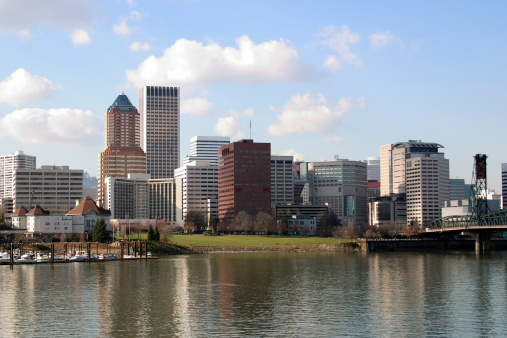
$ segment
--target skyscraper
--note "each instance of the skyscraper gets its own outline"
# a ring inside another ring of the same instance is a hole
[[[260,212],[271,213],[271,164],[270,143],[254,143],[253,140],[241,140],[224,146],[219,148],[218,171],[218,214],[219,220],[228,223],[234,221],[235,216],[241,211],[247,212],[250,216],[254,217]]]
[[[14,175],[16,169],[36,169],[36,157],[34,156],[24,154],[20,149],[11,155],[0,156],[0,206],[5,207],[5,212],[12,213],[13,211],[14,183]]]
[[[426,226],[433,220],[441,217],[441,208],[450,197],[449,160],[444,158],[444,153],[439,152],[439,148],[444,148],[439,144],[422,142],[418,140],[410,140],[406,142],[400,142],[381,147],[381,196],[387,196],[402,193],[406,194],[407,218],[407,224],[415,223],[419,225]]]
[[[271,202],[273,209],[278,204],[285,204],[294,203],[294,190],[293,167],[293,156],[271,156]]]
[[[131,173],[146,173],[146,155],[140,146],[140,117],[138,112],[126,95],[122,92],[108,109],[105,118],[105,148],[99,155],[98,176],[98,200],[100,205],[104,205],[104,182],[106,177],[114,177],[125,178]]]
[[[167,178],[173,178],[175,169],[179,167],[180,145],[180,114],[179,87],[168,87],[146,86],[139,90],[139,111],[141,118],[141,146],[146,154],[146,159],[147,173],[150,174],[152,179]]]

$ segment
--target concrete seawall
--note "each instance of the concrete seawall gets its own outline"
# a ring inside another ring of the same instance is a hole
[[[396,239],[394,240],[358,240],[358,243],[361,248],[361,251],[368,252],[397,251],[436,250],[467,250],[471,251],[475,250],[475,240],[444,240],[422,239]],[[507,240],[497,239],[491,241],[491,250],[507,250]]]

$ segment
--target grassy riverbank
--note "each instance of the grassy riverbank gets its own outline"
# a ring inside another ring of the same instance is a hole
[[[353,240],[345,239],[328,238],[318,237],[294,236],[272,236],[250,235],[221,235],[217,236],[201,235],[173,235],[170,241],[177,245],[185,247],[208,246],[235,247],[256,246],[297,245],[295,246],[330,244],[331,245],[342,245],[348,242],[353,242]]]

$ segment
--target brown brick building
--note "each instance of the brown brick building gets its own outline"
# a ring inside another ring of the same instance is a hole
[[[233,221],[238,212],[245,211],[253,217],[259,212],[271,213],[270,205],[271,203],[271,152],[269,143],[254,143],[253,140],[241,140],[218,148],[218,216],[220,221],[229,222]]]
[[[126,178],[131,173],[146,173],[146,155],[140,146],[140,116],[137,109],[133,105],[126,95],[122,92],[108,109],[105,118],[105,149],[99,154],[98,173],[98,200],[100,205],[104,205],[104,179],[109,176],[114,177]]]

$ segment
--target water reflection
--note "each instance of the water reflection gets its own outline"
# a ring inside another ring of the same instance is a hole
[[[46,264],[9,267],[0,265],[0,336],[142,336],[146,337],[163,336],[193,337],[200,336],[363,336],[500,336],[507,328],[507,287],[505,281],[507,270],[505,253],[494,253],[477,257],[472,253],[387,253],[366,255],[345,253],[271,254],[224,254],[174,257],[156,260],[122,261],[99,263]]]

